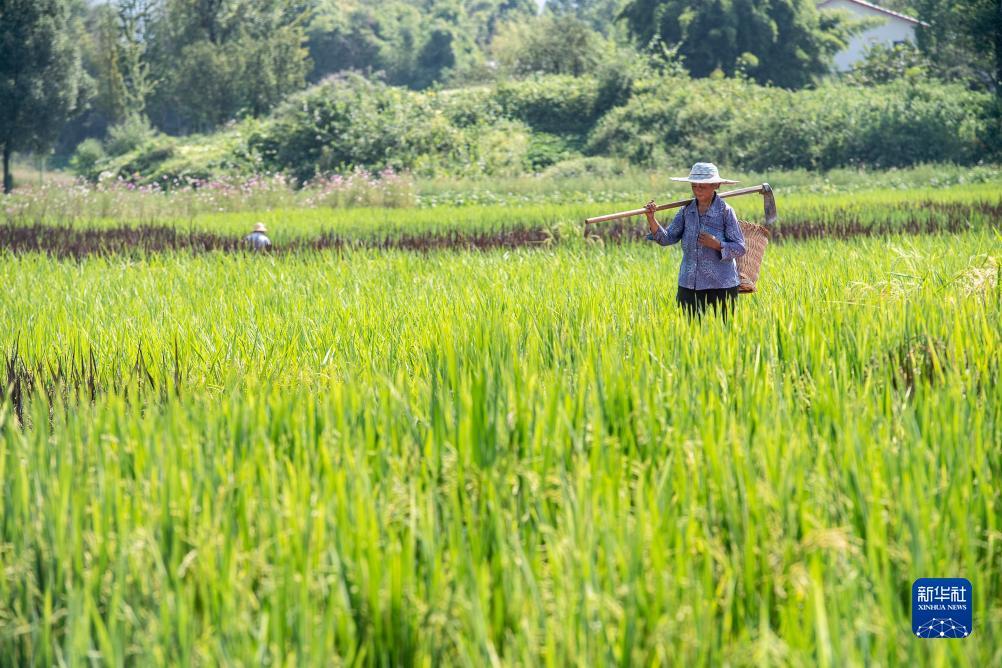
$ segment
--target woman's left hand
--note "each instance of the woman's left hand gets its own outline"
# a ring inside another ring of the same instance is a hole
[[[698,236],[697,241],[700,245],[719,251],[721,247],[720,241],[712,235],[706,232],[700,232]]]

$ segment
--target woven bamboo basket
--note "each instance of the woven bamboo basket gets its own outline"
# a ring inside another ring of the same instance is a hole
[[[759,276],[761,264],[770,234],[766,227],[745,221],[738,221],[745,239],[746,253],[742,256],[736,259],[736,264],[739,275],[739,293],[752,293],[756,291],[756,286]]]

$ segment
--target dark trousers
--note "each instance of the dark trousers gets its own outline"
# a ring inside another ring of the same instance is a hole
[[[712,307],[715,312],[719,312],[724,320],[733,309],[738,295],[738,287],[701,290],[694,290],[679,286],[676,298],[678,303],[689,316],[701,316],[707,307]]]

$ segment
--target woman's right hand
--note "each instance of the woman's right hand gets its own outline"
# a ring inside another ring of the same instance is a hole
[[[645,206],[645,213],[649,228],[652,234],[656,234],[659,228],[659,225],[654,215],[657,207],[654,200],[650,200]]]
[[[649,219],[653,216],[657,209],[657,207],[654,200],[652,198],[645,206],[646,213]]]

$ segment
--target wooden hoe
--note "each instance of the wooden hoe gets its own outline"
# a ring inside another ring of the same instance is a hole
[[[762,193],[764,201],[765,225],[772,225],[777,217],[777,211],[774,193],[768,182],[760,185],[734,190],[717,194],[719,198],[725,198],[755,193]],[[584,224],[588,225],[641,215],[645,214],[646,208],[638,209],[603,215],[586,219]],[[656,211],[686,206],[693,201],[693,197],[687,199],[679,200],[657,206]]]

